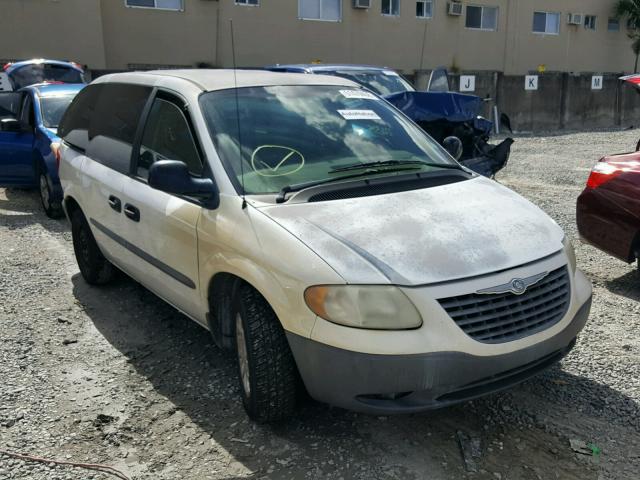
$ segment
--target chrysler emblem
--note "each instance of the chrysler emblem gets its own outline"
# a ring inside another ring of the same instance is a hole
[[[514,279],[511,283],[512,288],[511,291],[515,294],[521,294],[525,292],[527,288],[527,286],[523,280],[521,279]]]
[[[501,294],[510,292],[516,295],[521,295],[525,293],[527,289],[540,281],[548,275],[548,272],[544,272],[533,276],[525,278],[516,278],[505,284],[479,290],[475,293],[482,294]]]

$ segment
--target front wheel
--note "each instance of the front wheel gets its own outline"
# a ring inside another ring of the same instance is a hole
[[[41,203],[46,215],[50,218],[57,219],[62,217],[63,213],[61,202],[52,200],[52,194],[51,185],[48,177],[45,172],[40,172],[39,177],[39,190]]]
[[[250,286],[246,285],[241,287],[236,299],[234,313],[239,376],[244,408],[251,419],[264,423],[280,421],[290,416],[296,408],[298,384],[297,368],[283,329],[273,310],[259,293]]]
[[[103,255],[98,246],[92,233],[89,225],[84,215],[80,209],[77,209],[72,212],[71,217],[72,237],[74,250],[77,262],[81,273],[86,282],[92,285],[100,285],[108,283],[114,277],[115,269],[113,266]]]

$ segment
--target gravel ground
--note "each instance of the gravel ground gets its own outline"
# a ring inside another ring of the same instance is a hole
[[[575,226],[575,201],[593,164],[601,154],[629,149],[640,135],[638,130],[518,138],[510,164],[498,179],[541,206],[575,239],[578,263],[594,283],[594,302],[591,318],[572,353],[555,368],[507,392],[428,414],[394,417],[370,417],[308,401],[288,424],[275,427],[259,426],[248,421],[239,403],[234,360],[216,348],[206,332],[126,277],[103,289],[90,288],[82,281],[74,259],[67,222],[48,220],[41,212],[35,192],[0,190],[0,449],[67,461],[109,463],[133,479],[305,478],[356,479],[635,479],[640,471],[640,283],[635,269],[579,242]],[[0,453],[0,479],[106,479],[115,477],[82,469],[21,461]],[[572,450],[571,440],[597,445],[601,453],[586,456]],[[461,438],[478,447],[475,457],[461,455]]]

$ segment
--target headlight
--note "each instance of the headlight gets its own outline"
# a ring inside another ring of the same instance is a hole
[[[568,258],[571,273],[575,273],[576,269],[576,260],[575,251],[572,243],[570,239],[565,235],[562,242],[564,247],[564,250]]]
[[[422,318],[414,305],[399,288],[392,286],[319,286],[309,287],[304,294],[305,302],[315,314],[331,322],[351,327],[370,329],[381,329],[396,330],[418,328],[422,323]]]

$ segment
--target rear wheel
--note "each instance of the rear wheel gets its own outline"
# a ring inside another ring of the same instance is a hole
[[[115,268],[103,255],[98,246],[92,233],[89,225],[84,215],[80,209],[76,209],[71,216],[72,237],[74,250],[77,262],[81,273],[86,282],[92,285],[100,285],[108,283],[113,277],[115,272]]]
[[[47,216],[54,219],[62,217],[63,213],[61,202],[52,200],[52,193],[50,180],[45,171],[41,171],[38,178],[40,198],[43,208]]]
[[[246,285],[241,287],[236,297],[234,315],[240,388],[244,407],[249,417],[257,421],[266,423],[279,421],[288,417],[294,412],[297,400],[298,382],[297,368],[283,329],[273,310],[259,293],[250,286]]]

